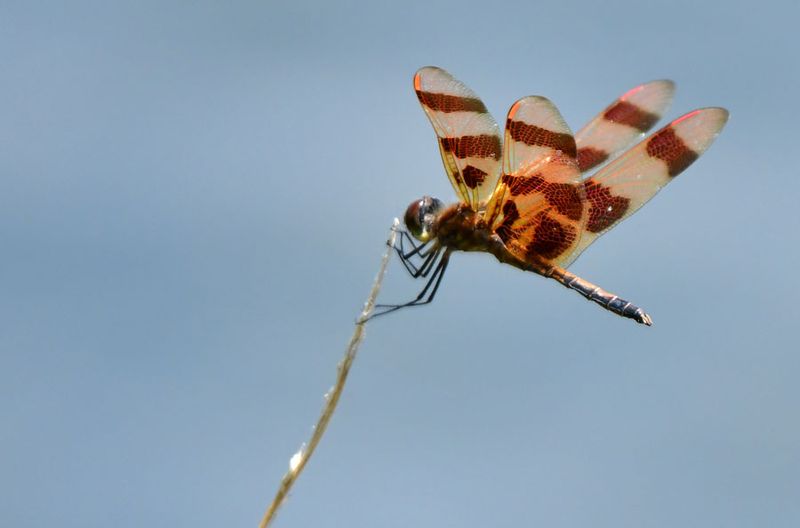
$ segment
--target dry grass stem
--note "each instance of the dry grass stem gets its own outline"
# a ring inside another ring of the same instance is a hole
[[[355,328],[343,358],[337,366],[337,378],[334,386],[325,396],[326,402],[309,440],[300,450],[291,457],[289,463],[289,471],[284,475],[274,499],[269,506],[259,526],[261,528],[266,528],[272,520],[319,443],[336,408],[347,378],[348,374],[364,336],[365,325],[377,299],[396,238],[399,221],[395,219],[392,226],[386,249],[381,261],[378,273],[363,309],[355,324]]]

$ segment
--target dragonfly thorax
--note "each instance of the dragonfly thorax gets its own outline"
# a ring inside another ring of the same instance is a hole
[[[417,239],[425,243],[434,236],[433,229],[433,225],[441,211],[445,208],[445,204],[441,201],[435,198],[428,196],[424,197],[411,203],[408,207],[405,214],[404,221],[411,234]]]

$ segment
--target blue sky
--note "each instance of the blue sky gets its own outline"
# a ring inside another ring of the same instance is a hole
[[[446,68],[477,91],[500,122],[513,100],[534,93],[552,98],[574,130],[630,86],[669,77],[679,86],[669,118],[701,106],[725,106],[732,118],[711,150],[645,207],[586,251],[571,270],[643,306],[656,320],[652,329],[615,317],[550,281],[500,265],[488,255],[455,255],[435,303],[372,323],[331,429],[274,526],[549,526],[553,527],[796,526],[800,523],[800,439],[797,336],[800,256],[796,212],[800,186],[795,159],[800,82],[795,35],[800,9],[791,2],[509,2],[505,3],[203,2],[4,2],[0,8],[0,388],[0,524],[7,526],[256,526],[294,451],[308,435],[378,265],[388,227],[412,199],[427,193],[454,200],[428,123],[410,87],[414,70],[429,63]],[[384,301],[408,299],[418,291],[396,261],[387,278]]]

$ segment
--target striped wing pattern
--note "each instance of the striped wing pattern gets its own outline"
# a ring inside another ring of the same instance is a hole
[[[548,99],[536,96],[522,98],[509,109],[504,138],[500,137],[498,125],[475,93],[444,70],[434,67],[424,67],[413,77],[416,93],[437,134],[442,158],[451,183],[464,202],[477,211],[484,211],[484,219],[515,257],[526,262],[567,267],[598,237],[632,214],[699,157],[713,142],[727,121],[728,112],[721,108],[706,108],[693,111],[677,119],[620,155],[627,146],[644,136],[666,112],[674,93],[673,81],[658,80],[635,87],[622,95],[573,136],[557,109]],[[601,167],[593,176],[583,180],[582,173]]]
[[[483,103],[473,91],[444,70],[434,67],[424,67],[414,75],[414,87],[419,100],[432,125],[438,138],[440,151],[446,171],[453,186],[459,196],[476,211],[481,208],[494,189],[500,173],[501,141],[499,127]]]
[[[586,217],[586,200],[576,157],[576,143],[568,127],[554,105],[547,98],[532,96],[518,100],[511,108],[508,114],[504,141],[503,174],[486,209],[485,219],[515,257],[527,262],[554,262],[571,254],[577,247]]]
[[[640,139],[654,126],[667,110],[673,98],[675,86],[673,82],[668,80],[657,80],[636,87],[626,92],[594,118],[575,135],[578,162],[581,172],[586,172],[599,166],[612,159],[633,142]]]
[[[632,214],[653,197],[656,193],[690,165],[711,145],[727,121],[728,113],[725,109],[712,107],[692,111],[675,120],[640,143],[584,181],[584,193],[588,206],[588,214],[582,236],[575,251],[559,264],[566,267],[588,246],[598,237]]]

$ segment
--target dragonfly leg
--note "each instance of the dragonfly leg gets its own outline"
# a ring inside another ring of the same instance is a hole
[[[433,270],[425,286],[415,299],[405,303],[399,304],[378,304],[374,307],[382,309],[380,311],[372,313],[366,320],[393,312],[406,307],[423,305],[432,302],[438,289],[445,271],[449,262],[450,255],[450,251],[444,251],[440,248],[426,259],[427,271],[419,276],[426,276]],[[435,267],[432,264],[440,254],[442,255]]]
[[[405,230],[400,233],[400,246],[393,246],[401,262],[412,277],[416,278],[427,275],[424,272],[426,266],[430,264],[432,256],[440,249],[438,245],[428,242],[417,245],[411,237]],[[411,245],[413,249],[407,252],[405,250],[405,242],[406,238]],[[416,256],[421,260],[421,264],[415,264],[411,259]]]

